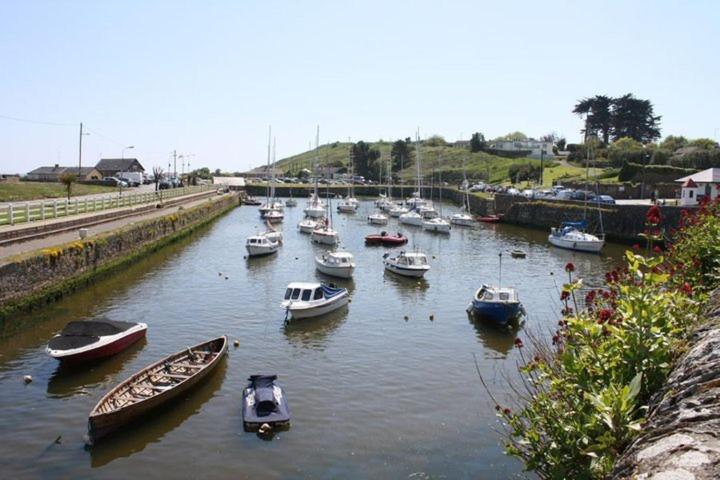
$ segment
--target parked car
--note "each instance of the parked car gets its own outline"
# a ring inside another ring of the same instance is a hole
[[[616,203],[615,200],[612,196],[606,195],[599,195],[592,199],[593,203],[594,202],[602,204],[614,205]]]
[[[570,199],[575,200],[579,200],[583,201],[587,200],[590,201],[594,199],[595,195],[593,192],[586,190],[577,190],[573,192],[572,192],[570,196]]]
[[[141,185],[143,182],[143,173],[139,172],[119,172],[116,176],[127,183],[131,186],[135,187]]]
[[[103,184],[109,186],[118,186],[124,188],[130,187],[129,186],[129,184],[125,181],[116,177],[104,177],[103,180]]]
[[[169,189],[173,188],[173,187],[172,183],[168,180],[161,180],[158,185],[158,189],[161,190]]]
[[[530,189],[524,189],[521,194],[526,197],[526,198],[531,199],[535,198],[536,195],[534,190]]]

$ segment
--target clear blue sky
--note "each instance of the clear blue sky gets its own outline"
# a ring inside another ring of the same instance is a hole
[[[84,141],[84,164],[94,164],[99,157],[120,157],[122,146],[135,145],[125,156],[138,156],[147,168],[167,164],[170,150],[192,154],[191,165],[242,171],[265,162],[268,124],[272,124],[279,158],[306,150],[318,123],[321,127],[321,141],[394,139],[412,135],[418,125],[423,136],[439,133],[451,141],[479,130],[491,138],[517,129],[535,137],[555,130],[572,141],[579,139],[580,119],[570,112],[577,99],[596,94],[619,95],[629,92],[652,100],[662,119],[662,135],[680,134],[692,137],[718,137],[720,107],[718,45],[720,38],[720,3],[713,1],[611,1],[439,2],[363,1],[288,2],[276,1],[7,1],[0,3],[0,115],[71,125],[45,125],[0,119],[0,172],[24,172],[43,164],[77,162],[77,123],[84,122],[92,132]]]

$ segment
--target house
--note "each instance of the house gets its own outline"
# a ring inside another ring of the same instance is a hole
[[[529,151],[528,157],[539,159],[543,157],[546,159],[553,157],[553,142],[547,142],[530,139],[529,140],[519,141],[496,141],[491,144],[491,148],[497,150],[510,152]]]
[[[48,182],[58,182],[62,174],[66,173],[75,174],[78,181],[95,180],[102,180],[102,174],[94,167],[60,166],[58,163],[53,166],[40,167],[32,171],[27,173],[27,180],[31,181]]]
[[[18,174],[0,174],[0,183],[19,183],[20,179],[20,175]]]
[[[702,199],[706,198],[710,200],[716,200],[720,193],[720,168],[709,168],[709,169],[678,179],[675,181],[682,184],[681,191],[680,206],[689,206],[698,205]]]
[[[101,159],[95,167],[101,174],[101,177],[110,177],[115,176],[120,172],[139,172],[144,173],[145,169],[136,158],[122,158],[120,159],[116,158],[114,159]]]

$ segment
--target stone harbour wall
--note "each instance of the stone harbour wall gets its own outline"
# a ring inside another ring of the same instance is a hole
[[[676,365],[665,386],[655,397],[651,403],[647,421],[640,436],[630,445],[617,463],[611,476],[612,480],[641,479],[709,480],[720,478],[720,291],[714,291],[705,310],[706,323],[692,334],[688,350]]]
[[[116,268],[187,234],[198,227],[209,222],[238,205],[238,194],[230,194],[220,197],[212,197],[202,204],[186,209],[180,206],[175,213],[131,224],[122,228],[85,239],[9,258],[0,266],[0,321],[16,311],[29,310],[58,298],[68,292],[80,287],[98,275]]]

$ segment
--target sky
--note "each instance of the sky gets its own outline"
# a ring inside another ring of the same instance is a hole
[[[720,2],[708,1],[413,1],[154,1],[0,1],[0,173],[24,173],[40,165],[77,165],[80,121],[89,134],[83,137],[83,165],[94,165],[100,157],[138,157],[148,171],[154,166],[166,168],[174,150],[193,168],[204,166],[241,172],[266,162],[269,124],[277,141],[277,159],[307,150],[319,124],[321,142],[393,140],[410,136],[440,134],[448,140],[466,139],[476,130],[491,138],[518,130],[535,137],[554,131],[572,142],[580,139],[581,119],[570,112],[578,99],[598,94],[617,96],[628,93],[653,101],[664,134],[716,138],[720,137],[719,47],[720,39]]]

